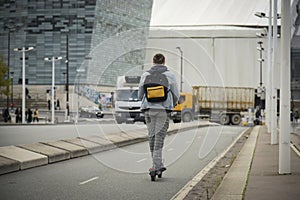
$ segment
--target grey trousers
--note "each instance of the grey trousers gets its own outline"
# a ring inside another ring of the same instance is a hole
[[[162,156],[162,151],[164,143],[164,141],[169,125],[169,114],[164,110],[151,110],[151,109],[145,112],[145,120],[147,125],[149,140],[150,151],[151,153],[153,166],[154,170],[158,170],[162,168],[163,167]]]

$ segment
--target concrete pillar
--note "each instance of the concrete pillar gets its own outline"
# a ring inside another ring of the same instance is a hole
[[[291,37],[291,16],[290,18],[291,5],[290,0],[282,0],[281,3],[281,51],[280,86],[280,126],[279,149],[279,174],[288,174],[291,172],[290,167],[290,102],[291,98],[290,85],[290,59]]]
[[[273,11],[273,58],[272,80],[272,84],[271,93],[272,97],[271,110],[271,144],[276,144],[278,143],[277,134],[277,88],[276,84],[278,81],[278,73],[277,58],[278,54],[277,39],[277,0],[274,0]]]
[[[272,83],[270,75],[272,74],[272,33],[272,1],[274,0],[269,0],[269,9],[268,28],[268,45],[267,56],[268,54],[267,63],[267,74],[269,74],[265,77],[267,77],[266,92],[266,124],[268,129],[268,133],[271,133],[271,93]]]

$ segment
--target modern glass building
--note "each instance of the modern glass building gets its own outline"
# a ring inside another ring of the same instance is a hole
[[[76,82],[77,72],[82,71],[81,80],[88,84],[115,86],[116,76],[122,75],[128,71],[142,65],[144,58],[144,50],[150,21],[152,5],[152,1],[146,0],[132,0],[128,1],[122,0],[0,0],[0,55],[3,55],[9,66],[9,71],[14,73],[13,84],[18,84],[22,77],[22,53],[14,51],[14,48],[30,47],[34,47],[33,51],[26,52],[26,77],[29,85],[50,85],[52,80],[52,72],[51,63],[43,61],[45,57],[56,57],[60,56],[64,59],[55,63],[55,84],[64,84],[66,79],[65,75],[67,66],[66,60],[68,49],[69,80],[70,84]]]

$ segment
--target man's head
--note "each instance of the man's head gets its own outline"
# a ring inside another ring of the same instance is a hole
[[[156,64],[165,64],[165,58],[163,54],[159,53],[157,54],[155,54],[153,58],[153,63]]]

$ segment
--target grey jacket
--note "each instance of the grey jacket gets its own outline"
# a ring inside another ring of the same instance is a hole
[[[141,81],[140,79],[139,87],[138,98],[142,100],[142,102],[141,109],[144,110],[152,108],[157,109],[163,109],[167,110],[172,111],[174,107],[177,103],[179,98],[179,92],[175,76],[172,72],[164,70],[168,68],[167,67],[163,65],[155,65],[149,70],[159,70],[166,71],[162,73],[165,74],[167,78],[169,83],[169,87],[170,91],[168,93],[168,97],[166,101],[156,103],[148,102],[146,97],[143,85],[144,87],[144,82],[147,75],[151,75],[150,74],[147,70],[141,77]]]

